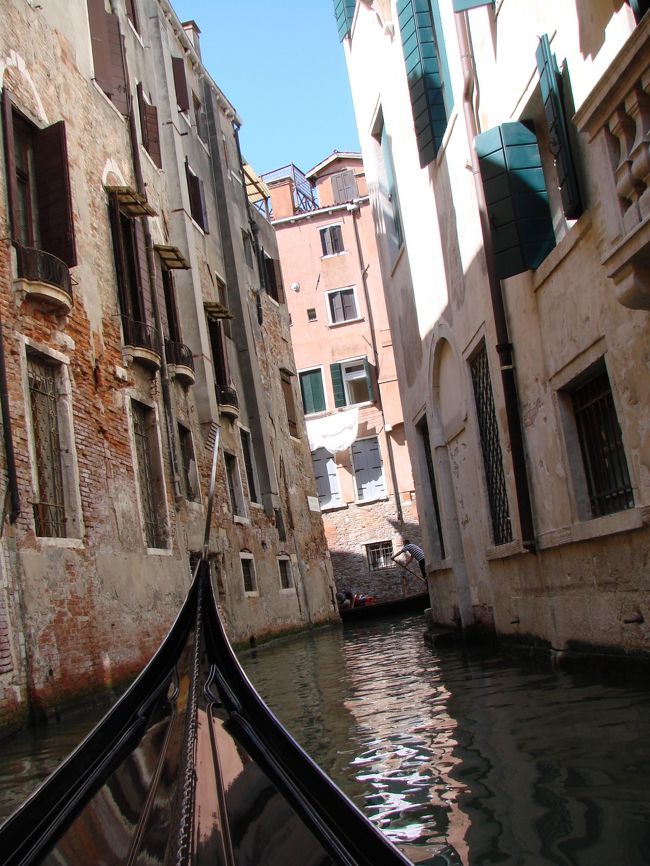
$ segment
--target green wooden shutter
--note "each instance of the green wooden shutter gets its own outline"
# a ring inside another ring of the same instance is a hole
[[[368,388],[368,397],[369,401],[374,403],[377,402],[377,396],[375,384],[376,383],[375,368],[368,360],[367,355],[364,359],[364,367],[366,376],[366,380]]]
[[[325,410],[325,400],[321,370],[314,370],[300,374],[300,384],[304,410],[305,415]]]
[[[333,0],[334,9],[338,30],[339,37],[341,41],[350,33],[356,5],[356,0]]]
[[[330,365],[331,376],[332,382],[335,406],[338,408],[346,405],[346,400],[341,368],[340,363],[335,363]]]
[[[583,210],[569,135],[568,125],[565,116],[562,95],[562,82],[555,57],[551,51],[548,35],[544,34],[540,39],[536,54],[537,65],[540,79],[541,93],[544,104],[549,136],[549,148],[554,157],[565,216],[569,219],[577,219]]]
[[[398,0],[397,9],[417,143],[421,167],[428,165],[435,157],[441,144],[447,125],[447,118],[453,104],[446,65],[440,25],[436,29],[430,0]]]
[[[485,195],[492,239],[497,275],[502,279],[538,266],[556,245],[537,140],[534,132],[520,122],[510,122],[494,128],[474,138]]]
[[[454,12],[463,12],[481,6],[490,5],[490,6],[494,5],[494,0],[453,0],[453,6]]]

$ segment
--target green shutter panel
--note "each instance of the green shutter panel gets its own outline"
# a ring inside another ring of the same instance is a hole
[[[345,391],[343,382],[341,366],[338,362],[330,365],[331,376],[332,382],[335,406],[338,408],[346,405]]]
[[[536,58],[540,81],[542,99],[544,104],[549,136],[549,148],[554,157],[565,216],[569,219],[577,219],[583,210],[564,109],[562,95],[562,82],[555,57],[551,52],[549,37],[545,34],[541,38],[536,53]]]
[[[490,5],[490,6],[494,5],[494,0],[453,0],[453,6],[454,12],[463,12],[481,6]]]
[[[341,41],[350,33],[356,5],[356,0],[333,0],[334,12],[336,19],[339,37]]]
[[[322,374],[320,370],[312,372],[311,379],[311,385],[313,409],[314,412],[321,412],[325,410],[325,399]]]
[[[485,195],[497,275],[501,279],[538,267],[555,245],[555,240],[539,150],[535,133],[518,121],[503,124],[477,136],[475,143]]]
[[[364,359],[364,366],[368,391],[368,397],[369,401],[374,403],[377,402],[377,396],[375,384],[376,383],[375,370],[374,366],[369,362],[367,356]]]
[[[312,383],[311,374],[300,374],[300,387],[303,404],[304,414],[307,415],[314,412],[313,402]]]
[[[451,107],[451,94],[445,92],[444,71],[441,67],[441,57],[429,0],[398,0],[397,9],[417,143],[421,167],[428,165],[435,157],[441,144],[447,124],[448,111]]]

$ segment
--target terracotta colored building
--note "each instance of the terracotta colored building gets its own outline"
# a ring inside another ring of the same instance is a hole
[[[404,435],[403,418],[372,217],[362,160],[358,153],[333,152],[306,175],[292,165],[264,175],[272,203],[272,222],[276,232],[291,319],[291,334],[312,459],[337,588],[368,593],[386,598],[422,589],[422,582],[407,575],[403,582],[391,559],[405,537],[420,541],[412,475]]]

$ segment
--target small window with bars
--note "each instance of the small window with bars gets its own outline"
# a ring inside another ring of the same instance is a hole
[[[394,563],[392,559],[393,553],[393,546],[391,541],[382,541],[366,545],[366,550],[369,570],[371,571],[384,569],[394,567]]]
[[[591,516],[598,517],[634,507],[633,492],[624,450],[621,430],[618,420],[607,370],[602,360],[591,371],[588,376],[569,389],[582,460]]]
[[[133,428],[135,443],[138,483],[146,543],[148,548],[165,548],[167,544],[165,528],[166,524],[164,513],[165,496],[155,414],[154,410],[145,405],[134,400],[132,406]]]
[[[484,342],[471,361],[470,365],[481,445],[494,544],[498,546],[512,541],[512,531],[499,432],[490,375],[487,351]]]
[[[241,552],[240,559],[244,589],[245,595],[258,595],[258,590],[254,559],[252,554]]]
[[[291,589],[293,586],[293,578],[290,558],[287,556],[283,556],[278,558],[278,563],[281,589]]]

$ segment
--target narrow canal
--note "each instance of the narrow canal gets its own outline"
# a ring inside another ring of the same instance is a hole
[[[483,651],[464,652],[459,648],[433,651],[422,641],[423,619],[418,615],[313,632],[285,639],[242,654],[241,659],[249,677],[292,734],[368,816],[416,863],[523,866],[646,866],[650,860],[650,686],[647,677],[559,672],[546,661],[514,660]],[[98,707],[70,722],[5,742],[0,748],[0,820],[75,746],[100,713]]]

